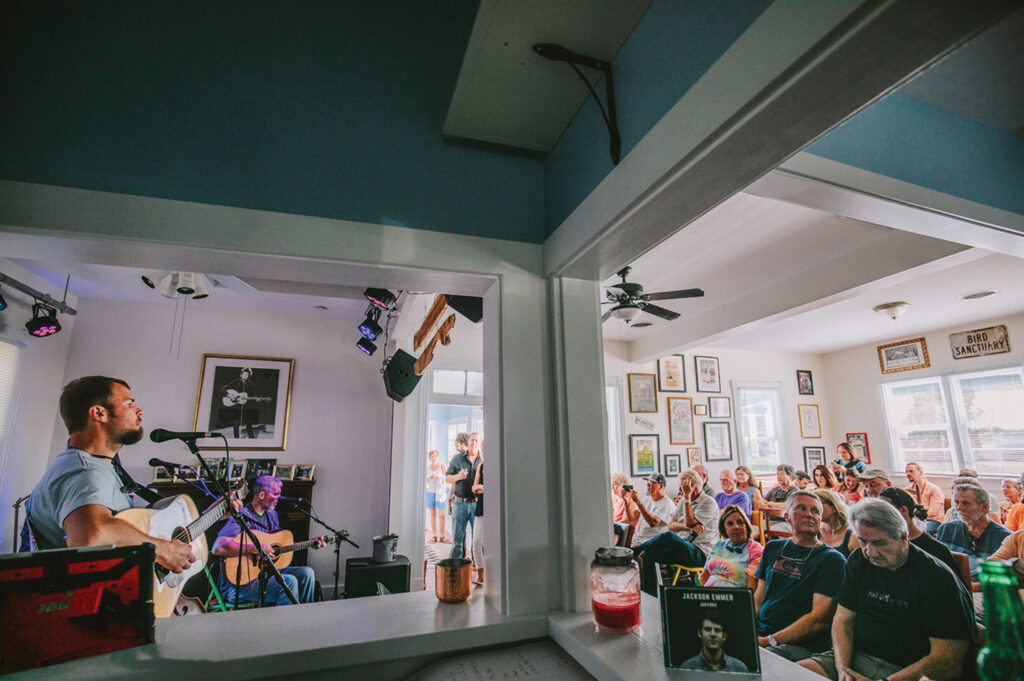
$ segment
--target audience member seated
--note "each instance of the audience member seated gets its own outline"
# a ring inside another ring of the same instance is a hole
[[[845,562],[841,554],[823,544],[819,539],[822,505],[819,498],[812,492],[796,491],[787,498],[785,516],[795,532],[793,538],[770,541],[765,547],[756,576],[758,580],[754,600],[759,645],[792,661],[797,661],[829,648],[829,630],[835,607],[835,600],[842,582]]]
[[[723,491],[715,495],[714,499],[720,509],[724,509],[727,505],[736,505],[740,507],[749,518],[752,510],[751,501],[747,494],[739,490],[736,486],[736,480],[732,470],[726,469],[720,473],[720,484]]]
[[[908,527],[908,536],[910,543],[936,558],[948,567],[955,575],[960,576],[959,568],[948,547],[927,533],[922,531],[916,521],[924,521],[927,516],[927,510],[922,506],[916,503],[909,493],[893,486],[882,491],[879,498],[893,505],[904,519]],[[963,585],[970,591],[970,583]]]
[[[790,494],[798,489],[793,483],[795,475],[795,471],[793,467],[787,464],[780,464],[776,467],[778,484],[765,494],[765,507],[769,509],[782,510],[786,508],[786,501]],[[769,531],[792,533],[792,529],[789,523],[775,516],[769,516]]]
[[[802,666],[830,679],[919,679],[925,676],[933,681],[959,679],[973,662],[976,629],[969,597],[959,588],[957,578],[938,561],[909,542],[907,524],[893,506],[879,499],[867,499],[853,505],[850,515],[862,549],[852,554],[847,564],[832,628],[833,649],[801,662]]]
[[[837,445],[837,452],[840,458],[833,462],[831,469],[836,474],[837,478],[849,475],[854,477],[865,472],[867,468],[866,464],[858,458],[852,445],[848,442],[842,442]]]
[[[632,544],[635,547],[651,539],[668,530],[668,523],[675,511],[675,505],[665,494],[665,477],[659,473],[652,473],[644,478],[647,486],[647,494],[641,499],[635,489],[628,492],[623,492],[623,499],[634,502],[626,507],[627,522],[636,526]]]
[[[820,536],[823,543],[841,553],[844,558],[848,558],[851,552],[858,547],[856,536],[848,524],[847,515],[848,511],[847,506],[840,495],[831,490],[825,489],[814,490],[814,493],[822,503],[822,510]]]
[[[1014,568],[1020,589],[1020,596],[1024,601],[1024,529],[1015,532],[1005,538],[998,550],[989,556],[989,559],[996,560],[1008,560],[1015,559]]]
[[[841,486],[841,493],[847,505],[851,505],[862,499],[862,486],[855,476],[850,475],[844,477]]]
[[[745,493],[750,498],[751,506],[751,511],[758,511],[763,509],[764,501],[759,484],[754,474],[749,467],[742,465],[735,468],[735,480],[736,488]]]
[[[984,487],[976,476],[959,476],[951,482],[949,499],[951,500],[957,486],[966,484],[980,487]],[[944,516],[943,522],[948,522],[960,519],[956,509],[955,504],[951,504],[950,508],[946,512]],[[990,519],[996,523],[1001,523],[998,513],[991,507],[988,513]],[[974,469],[963,469],[969,471]]]
[[[819,464],[813,468],[812,473],[814,484],[816,489],[829,489],[838,493],[842,494],[842,486],[837,479],[834,473],[828,467],[823,464]]]
[[[868,498],[877,498],[880,492],[884,489],[892,486],[891,480],[886,472],[880,469],[871,469],[858,476],[858,481],[863,485],[863,497]]]
[[[980,585],[977,580],[977,561],[986,558],[998,549],[1003,541],[1010,533],[1006,528],[993,521],[989,516],[990,496],[982,487],[970,484],[961,484],[953,489],[953,504],[959,518],[940,525],[936,537],[952,551],[968,554],[969,559],[973,591],[980,592]]]
[[[613,516],[613,524],[614,534],[617,540],[625,534],[627,528],[630,524],[627,517],[626,510],[629,505],[634,505],[632,500],[628,500],[622,493],[622,489],[623,485],[627,484],[627,477],[621,473],[612,474],[611,481]]]
[[[708,483],[709,475],[705,466],[701,465],[697,465],[692,467],[694,471],[696,471],[701,478],[702,482],[702,488],[704,493],[713,498],[714,494],[712,487]]]
[[[704,570],[700,576],[700,581],[703,586],[711,587],[756,588],[757,583],[756,572],[761,560],[763,549],[761,545],[753,539],[753,529],[744,512],[737,505],[730,505],[722,509],[719,519],[719,534],[724,538],[712,547]]]
[[[692,469],[688,469],[680,475],[680,487],[682,500],[668,524],[667,530],[654,538],[634,546],[634,554],[640,558],[642,563],[641,578],[641,589],[657,597],[657,576],[658,564],[674,564],[692,568],[704,567],[710,549],[719,540],[718,523],[719,509],[715,501],[703,492],[700,476]]]
[[[1022,482],[1010,479],[1002,480],[1002,492],[1006,501],[1000,504],[1001,511],[1000,515],[1002,524],[1009,530],[1013,532],[1024,528],[1024,503],[1022,503]]]
[[[811,483],[811,479],[809,474],[802,470],[797,470],[794,475],[793,483],[796,488],[802,490],[806,490]]]
[[[910,484],[906,489],[911,495],[916,503],[925,508],[927,513],[926,531],[933,536],[944,519],[945,509],[945,496],[941,488],[929,481],[921,465],[915,462],[909,462],[904,469]]]

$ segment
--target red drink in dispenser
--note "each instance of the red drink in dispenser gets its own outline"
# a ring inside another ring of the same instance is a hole
[[[605,547],[596,550],[591,566],[591,580],[592,602],[595,623],[599,629],[612,632],[623,633],[635,630],[641,624],[640,607],[640,582],[638,566],[630,549],[621,547]]]

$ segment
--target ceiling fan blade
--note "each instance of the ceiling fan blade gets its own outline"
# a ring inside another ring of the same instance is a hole
[[[610,308],[609,310],[605,312],[602,316],[602,323],[606,321],[610,318],[612,310]]]
[[[680,314],[659,306],[647,304],[643,307],[643,311],[669,321],[677,319],[681,316]]]
[[[697,288],[671,291],[647,294],[646,297],[649,300],[662,300],[686,298],[701,297],[705,295],[704,290]]]

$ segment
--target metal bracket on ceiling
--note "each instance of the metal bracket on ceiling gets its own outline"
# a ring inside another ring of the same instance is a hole
[[[549,60],[566,62],[573,68],[589,89],[600,110],[609,132],[610,140],[610,145],[609,149],[613,164],[617,165],[620,160],[621,148],[621,138],[618,130],[614,94],[611,63],[591,57],[573,52],[557,44],[551,43],[535,43],[532,48],[536,53]],[[603,106],[592,85],[579,69],[578,65],[601,71],[605,75],[607,110]]]

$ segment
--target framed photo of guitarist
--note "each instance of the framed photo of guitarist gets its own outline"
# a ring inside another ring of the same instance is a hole
[[[198,431],[222,433],[232,450],[253,450],[284,451],[286,448],[294,359],[230,355],[203,354],[193,428]],[[203,450],[223,450],[216,440],[201,440]]]

